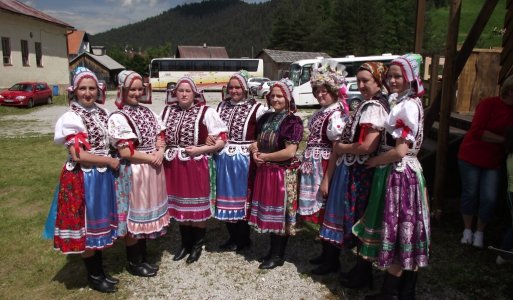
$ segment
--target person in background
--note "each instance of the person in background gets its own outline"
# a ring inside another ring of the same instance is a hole
[[[497,197],[500,169],[503,158],[504,145],[504,136],[506,128],[513,126],[513,75],[504,80],[500,90],[500,95],[484,99],[477,105],[470,129],[465,136],[460,146],[458,158],[462,189],[461,196],[461,211],[464,224],[464,229],[460,244],[471,244],[475,247],[484,248],[484,231],[487,223],[491,221]],[[472,231],[474,216],[477,216],[477,224],[475,232]]]
[[[285,80],[274,83],[269,93],[266,97],[268,106],[274,108],[259,119],[257,126],[257,141],[251,145],[250,150],[257,165],[249,218],[249,222],[259,233],[270,233],[270,246],[268,254],[260,259],[259,269],[271,269],[284,264],[284,254],[289,235],[295,234],[295,230],[297,207],[297,170],[299,166],[299,162],[295,156],[299,144],[303,136],[303,127],[301,119],[294,115],[296,108],[291,91],[291,83]]]
[[[390,92],[389,100],[390,112],[385,123],[385,129],[392,138],[394,142],[378,155],[370,158],[365,162],[370,169],[380,166],[391,165],[386,178],[384,188],[379,186],[381,182],[373,183],[373,188],[384,191],[380,193],[384,196],[383,213],[375,217],[382,217],[382,226],[380,247],[377,264],[381,268],[386,269],[386,273],[380,293],[366,296],[365,299],[414,299],[418,268],[427,267],[430,237],[429,209],[425,181],[417,156],[423,140],[423,126],[424,120],[422,102],[420,98],[425,93],[419,75],[419,71],[422,58],[419,54],[406,54],[393,60],[388,70],[386,82]]]
[[[168,92],[166,99],[166,106],[161,115],[165,129],[165,140],[166,146],[164,167],[166,175],[166,183],[170,216],[180,223],[179,227],[181,238],[181,250],[174,256],[173,261],[179,261],[189,254],[186,261],[188,264],[196,262],[201,256],[206,230],[206,220],[212,216],[211,207],[211,199],[216,196],[210,193],[215,185],[215,171],[214,162],[210,155],[218,151],[224,147],[228,129],[215,110],[205,105],[205,100],[202,93],[197,88],[193,80],[187,77],[182,77],[178,81],[174,89]],[[209,135],[215,137],[215,142],[211,145],[204,144]]]
[[[68,88],[70,104],[69,111],[63,114],[56,123],[54,141],[65,146],[68,152],[68,158],[61,172],[59,189],[57,195],[57,209],[54,233],[54,248],[65,254],[81,254],[88,273],[87,282],[92,289],[102,292],[115,292],[118,280],[104,273],[102,262],[102,250],[113,245],[114,241],[117,237],[117,228],[118,224],[114,180],[114,172],[118,169],[120,164],[119,160],[109,155],[109,141],[107,131],[108,112],[95,103],[104,103],[105,99],[104,91],[100,89],[96,75],[86,68],[80,67],[74,71],[72,87]]]
[[[255,168],[254,162],[250,157],[249,147],[256,139],[256,121],[268,110],[265,106],[248,97],[249,91],[246,77],[247,73],[242,71],[232,75],[228,84],[228,97],[219,104],[217,111],[228,128],[228,134],[225,146],[215,157],[216,167],[216,185],[215,218],[225,222],[229,235],[229,239],[220,246],[221,250],[230,251],[239,251],[250,245],[250,230],[247,220]],[[211,137],[207,141],[207,145],[215,145],[215,139]]]
[[[341,65],[330,66],[326,61],[314,68],[310,81],[313,93],[322,108],[314,113],[310,119],[308,126],[310,132],[300,168],[300,180],[298,204],[298,212],[302,217],[304,221],[322,225],[331,176],[335,167],[336,156],[332,156],[333,142],[339,140],[348,117],[348,108],[339,99],[339,91],[345,88],[344,81],[345,67]],[[311,264],[319,264],[320,266],[311,272],[319,275],[338,270],[339,266],[338,255],[340,250],[334,245],[325,240],[321,241],[322,251],[320,255],[310,260]]]
[[[163,127],[158,116],[147,107],[139,103],[151,103],[151,86],[143,84],[142,76],[133,71],[126,70],[119,73],[118,78],[118,94],[115,104],[120,109],[109,116],[108,127],[112,146],[116,149],[123,162],[117,180],[118,209],[121,221],[121,229],[120,236],[124,236],[128,263],[127,270],[134,275],[144,277],[151,277],[157,275],[158,266],[148,262],[147,257],[146,240],[156,238],[166,234],[170,219],[167,208],[167,196],[165,188],[166,181],[162,166],[164,148],[162,138]]]

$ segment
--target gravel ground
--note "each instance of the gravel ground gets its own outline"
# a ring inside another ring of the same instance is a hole
[[[285,266],[267,271],[259,270],[257,259],[267,252],[269,242],[268,235],[262,235],[252,232],[252,247],[241,254],[218,252],[218,245],[227,239],[226,229],[221,222],[211,220],[208,224],[206,245],[202,256],[198,262],[188,265],[183,261],[177,262],[172,261],[172,257],[178,250],[180,242],[177,225],[173,222],[166,236],[155,241],[150,241],[149,246],[151,258],[161,266],[157,276],[152,278],[142,278],[131,276],[125,271],[116,275],[121,279],[120,290],[129,291],[130,299],[345,299],[360,299],[371,290],[355,291],[341,288],[338,282],[338,274],[332,274],[325,276],[313,276],[308,273],[314,267],[308,264],[308,260],[320,252],[320,244],[314,241],[315,234],[307,230],[300,231],[296,236],[291,238],[288,245]],[[66,106],[51,105],[39,107],[26,115],[0,116],[1,125],[0,130],[1,136],[14,138],[53,133],[55,124],[59,116],[67,110]],[[421,272],[417,292],[418,299],[469,299],[460,292],[443,287],[443,283],[427,283],[423,281]],[[157,114],[162,111],[164,104],[164,93],[154,93],[153,105],[149,105]],[[341,255],[342,267],[345,271],[352,266],[355,257],[347,251]],[[208,104],[215,107],[219,100],[219,93],[207,93]],[[106,107],[110,112],[115,110],[114,101],[115,93],[109,92]],[[382,278],[382,273],[376,270],[374,292],[378,291]],[[305,119],[312,110],[298,114]]]

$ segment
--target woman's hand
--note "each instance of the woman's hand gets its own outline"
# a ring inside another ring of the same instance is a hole
[[[364,164],[364,166],[365,164],[367,169],[374,168],[380,165],[378,156],[368,158]]]
[[[202,154],[201,149],[200,151],[199,147],[193,146],[186,146],[184,150],[190,157],[194,157],[199,155]]]
[[[260,166],[265,163],[265,160],[263,159],[264,153],[257,152],[253,152],[253,158],[257,166]]]
[[[328,197],[329,187],[329,181],[327,177],[325,176],[321,182],[320,186],[320,190],[322,197],[326,199]]]
[[[166,146],[165,140],[164,140],[159,136],[157,139],[156,143],[156,147],[159,149],[160,148],[165,148]]]
[[[151,152],[152,160],[151,165],[157,168],[161,166],[163,161],[163,154],[161,151]]]
[[[116,158],[111,158],[108,163],[108,167],[109,167],[113,170],[118,170],[120,165],[120,160]]]
[[[249,151],[253,153],[260,151],[258,149],[257,143],[255,142],[251,144],[248,148]]]
[[[216,144],[217,136],[214,136],[208,135],[205,141],[205,144],[208,146],[215,146]]]

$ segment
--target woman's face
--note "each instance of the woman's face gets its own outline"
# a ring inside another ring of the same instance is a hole
[[[178,101],[179,106],[183,109],[188,109],[193,104],[194,98],[194,93],[192,88],[190,84],[186,82],[183,82],[178,85],[176,92],[176,94]]]
[[[408,88],[408,86],[402,74],[401,68],[399,66],[395,65],[391,65],[388,72],[387,79],[387,80],[390,90],[391,93],[400,93],[404,91]]]
[[[282,90],[278,87],[274,87],[274,89],[273,87],[270,95],[269,95],[271,107],[276,111],[274,112],[280,112],[287,108],[287,102],[285,97],[282,92]]]
[[[94,104],[98,96],[98,89],[97,84],[95,80],[91,78],[83,78],[80,82],[75,92],[78,103],[85,107],[92,107]]]
[[[337,100],[332,94],[328,92],[327,88],[324,86],[319,86],[314,89],[314,96],[317,100],[321,107],[326,107],[332,104]]]
[[[245,93],[240,83],[237,79],[234,78],[229,81],[228,88],[228,92],[231,98],[234,102],[238,102],[244,99],[245,97]]]
[[[127,94],[125,98],[126,104],[131,105],[137,105],[139,102],[140,97],[143,95],[144,87],[143,88],[143,83],[141,79],[135,79],[130,86],[126,92]]]
[[[380,87],[374,78],[369,71],[365,70],[360,70],[357,74],[356,79],[357,77],[357,85],[360,92],[365,100],[366,100],[370,99],[380,91]]]

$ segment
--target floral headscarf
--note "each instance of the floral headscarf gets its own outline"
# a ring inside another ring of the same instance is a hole
[[[378,85],[379,87],[383,87],[385,82],[386,74],[388,70],[386,66],[383,63],[379,62],[365,62],[359,67],[358,71],[363,70],[370,72],[372,76]]]
[[[404,78],[411,86],[415,95],[421,97],[425,93],[420,75],[420,66],[422,62],[422,56],[418,54],[409,53],[394,59],[391,63],[391,65],[396,65],[400,67]]]
[[[345,77],[347,73],[344,65],[332,60],[325,60],[313,66],[312,70],[312,74],[310,80],[312,87],[325,86],[332,94],[337,95],[341,86],[345,83]]]
[[[116,106],[121,109],[124,105],[126,93],[130,88],[134,81],[138,79],[143,83],[143,94],[138,101],[139,103],[152,104],[151,97],[151,85],[144,83],[142,76],[134,71],[126,70],[122,70],[118,75],[118,84],[117,97],[115,103]]]
[[[288,79],[283,79],[279,81],[277,81],[271,86],[270,91],[266,96],[267,104],[270,109],[271,105],[271,101],[270,97],[272,93],[272,89],[276,87],[280,89],[282,92],[286,100],[287,104],[287,110],[291,113],[295,113],[297,110],[297,106],[296,108],[295,102],[292,96],[293,83]]]
[[[76,100],[75,95],[76,90],[79,86],[81,81],[86,78],[89,78],[94,80],[96,84],[98,92],[97,98],[96,98],[95,102],[100,104],[104,104],[106,99],[105,90],[106,86],[100,86],[96,75],[92,71],[87,68],[83,67],[77,67],[73,72],[73,76],[72,85],[68,89],[68,101]]]
[[[184,83],[188,83],[190,86],[194,94],[194,103],[198,103],[202,105],[206,104],[206,100],[204,96],[203,91],[197,89],[197,87],[193,80],[189,77],[181,77],[177,82],[175,86],[172,90],[168,90],[166,93],[166,98],[165,103],[167,104],[171,104],[178,101],[176,93],[178,88],[180,84]]]

